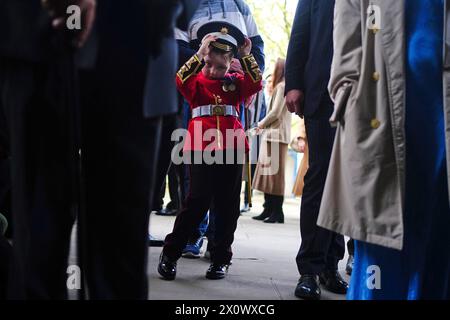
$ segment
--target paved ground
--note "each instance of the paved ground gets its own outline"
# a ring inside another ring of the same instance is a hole
[[[149,300],[190,300],[197,299],[204,300],[292,300],[297,299],[294,295],[294,290],[299,276],[296,268],[295,259],[300,243],[299,224],[299,217],[300,199],[287,198],[284,205],[285,219],[285,224],[267,224],[250,218],[262,211],[262,194],[256,192],[252,211],[241,216],[233,245],[234,254],[233,263],[226,279],[213,281],[205,278],[205,273],[209,265],[208,261],[202,258],[195,260],[181,258],[178,264],[178,272],[176,281],[166,281],[161,279],[156,270],[161,248],[150,248],[149,265]],[[152,214],[150,228],[152,235],[162,239],[171,231],[174,221],[174,217],[163,217]],[[322,289],[322,299],[345,299],[345,296],[333,294]],[[344,260],[340,262],[339,269],[343,276],[347,254]],[[205,242],[203,249],[207,248]]]

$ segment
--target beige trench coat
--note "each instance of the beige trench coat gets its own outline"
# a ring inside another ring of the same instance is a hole
[[[291,123],[292,115],[288,110],[285,101],[284,92],[285,86],[284,82],[280,82],[275,88],[266,116],[257,125],[263,129],[261,147],[258,163],[255,171],[254,188],[267,194],[283,196],[285,192],[285,170],[288,147],[290,140]],[[269,175],[265,173],[264,167],[273,165],[272,161],[278,161],[278,170]],[[278,157],[275,159],[276,154],[273,154],[273,150],[278,150]]]
[[[335,48],[329,90],[335,103],[335,110],[330,120],[332,124],[337,125],[337,131],[318,221],[318,225],[356,239],[400,250],[403,246],[404,227],[403,221],[405,179],[405,134],[404,130],[405,110],[405,47],[404,12],[405,0],[337,0],[335,10],[334,44]],[[445,52],[443,76],[444,82],[444,112],[446,117],[447,167],[450,168],[450,59],[449,51],[450,41],[449,0],[445,0],[445,30],[443,48]],[[372,12],[379,11],[378,27],[366,12]]]
[[[260,128],[264,129],[262,137],[262,140],[266,141],[277,142],[285,144],[290,144],[292,114],[287,109],[284,96],[285,86],[285,82],[280,82],[274,90],[272,98],[271,98],[267,114],[258,124]]]

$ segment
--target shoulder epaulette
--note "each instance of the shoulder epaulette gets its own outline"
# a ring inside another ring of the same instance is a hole
[[[200,71],[203,65],[202,61],[199,59],[197,55],[195,55],[189,59],[180,69],[177,74],[177,75],[182,82],[183,83],[193,75],[197,75]]]
[[[251,54],[246,56],[245,56],[240,59],[242,65],[245,72],[250,76],[254,83],[258,82],[262,80],[262,73],[253,55]]]

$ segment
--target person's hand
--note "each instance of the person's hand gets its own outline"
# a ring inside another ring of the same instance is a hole
[[[233,58],[230,67],[230,72],[235,72],[243,75],[244,73],[242,66],[239,60],[235,58]]]
[[[307,143],[305,139],[301,137],[298,137],[298,142],[297,140],[298,148],[298,149],[300,153],[304,153],[306,148]]]
[[[66,16],[66,11],[68,6],[72,5],[76,5],[80,8],[81,12],[81,30],[77,34],[73,40],[73,45],[78,48],[82,47],[84,45],[92,30],[96,14],[96,0],[49,0],[41,0],[43,7],[48,10],[49,14],[52,18],[52,24],[53,28],[60,30],[65,28]]]
[[[205,56],[206,56],[209,54],[210,50],[210,43],[217,40],[217,37],[212,35],[206,35],[202,40],[200,47],[201,48],[197,51],[197,55],[200,60],[203,60]]]
[[[249,55],[251,52],[252,47],[252,43],[250,39],[246,37],[244,45],[239,48],[238,51],[239,56],[242,57]]]
[[[289,91],[286,96],[286,104],[288,109],[290,113],[295,113],[301,117],[303,118],[304,108],[304,95],[302,91],[297,89],[295,89]]]

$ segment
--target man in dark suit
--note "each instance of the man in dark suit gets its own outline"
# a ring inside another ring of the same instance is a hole
[[[80,43],[86,35],[87,28],[76,34],[69,31],[57,31],[52,26],[52,19],[49,12],[55,8],[52,3],[36,0],[0,0],[0,105],[3,110],[0,122],[4,124],[8,132],[7,147],[11,157],[12,206],[14,234],[13,266],[9,279],[9,298],[17,299],[50,298],[61,299],[66,297],[67,259],[71,229],[74,219],[74,209],[76,204],[75,179],[77,151],[73,119],[74,100],[69,98],[75,93],[74,82],[73,41]],[[80,0],[78,4],[83,6],[90,1]],[[86,12],[86,6],[83,10],[83,17]]]
[[[148,220],[151,209],[154,179],[157,175],[159,145],[169,143],[171,139],[161,135],[163,125],[167,118],[173,118],[178,110],[176,90],[173,84],[177,66],[177,47],[172,34],[180,12],[186,15],[195,1],[189,1],[189,6],[184,6],[182,1],[153,0],[128,2],[126,7],[114,1],[98,1],[96,33],[98,50],[96,66],[81,77],[83,99],[82,109],[83,129],[83,165],[86,176],[86,225],[88,243],[95,240],[96,246],[88,246],[86,273],[91,298],[110,298],[147,299]]]
[[[302,243],[296,259],[299,272],[301,276],[295,291],[296,296],[306,299],[320,299],[321,294],[319,281],[330,291],[342,294],[346,292],[348,285],[340,276],[337,270],[338,261],[342,259],[345,251],[343,236],[321,228],[316,225],[334,139],[335,131],[330,125],[328,120],[333,110],[333,104],[329,96],[327,88],[333,55],[333,32],[334,0],[321,1],[317,0],[300,0],[297,8],[288,51],[286,67],[286,102],[289,110],[305,118],[305,122],[309,147],[309,168],[305,178],[305,184],[302,198],[300,224]]]
[[[182,11],[180,1],[152,0],[131,1],[124,7],[122,2],[103,0],[44,1],[0,0],[0,96],[9,132],[12,161],[13,207],[15,233],[14,244],[14,267],[10,277],[9,297],[19,299],[63,299],[67,297],[66,272],[71,230],[76,213],[81,212],[78,216],[78,230],[80,235],[81,265],[87,297],[93,299],[147,299],[147,236],[148,220],[161,124],[162,109],[176,110],[172,75],[169,83],[162,80],[161,72],[172,72],[166,69],[150,69],[152,64],[170,48],[174,19]],[[96,8],[97,14],[95,31],[77,60],[83,70],[80,75],[81,91],[81,116],[83,127],[79,128],[77,103],[78,99],[73,46],[82,46],[89,32]],[[81,32],[73,34],[65,28],[65,6],[60,4],[77,4],[82,8],[83,26]],[[164,106],[143,103],[155,90],[166,99]],[[79,152],[81,148],[82,184],[79,179]],[[160,78],[159,85],[155,87],[156,78]]]

